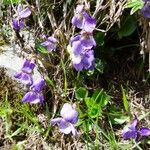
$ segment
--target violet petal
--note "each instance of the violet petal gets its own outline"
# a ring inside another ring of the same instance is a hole
[[[81,35],[76,35],[78,36],[71,37],[70,41],[70,45],[74,44],[73,43],[73,42],[78,41],[80,41],[81,37]]]
[[[14,29],[19,30],[23,28],[25,26],[24,21],[17,19],[13,19],[12,21],[12,25]]]
[[[22,102],[28,102],[32,104],[43,103],[44,99],[43,95],[40,93],[41,94],[37,93],[31,91],[27,93],[26,93],[22,100]]]
[[[94,68],[93,64],[94,66],[94,59],[95,61],[94,55],[94,51],[92,50],[90,50],[86,52],[83,58],[82,62],[84,65],[84,67],[85,69]]]
[[[24,62],[22,69],[22,71],[26,72],[27,73],[31,73],[33,70],[35,66],[35,63],[33,61],[26,59]]]
[[[150,5],[149,4],[145,4],[143,8],[141,10],[142,15],[146,17],[146,18],[150,18]]]
[[[81,63],[82,59],[82,56],[80,55],[76,55],[73,53],[71,57],[72,61],[73,64],[77,64]]]
[[[73,42],[72,46],[72,50],[75,55],[77,55],[81,54],[81,53],[84,49],[83,50],[83,46],[81,42],[82,41],[76,41],[74,42]]]
[[[77,122],[78,118],[78,112],[73,108],[71,104],[65,103],[62,108],[60,113],[63,118],[67,121],[74,124],[75,123]]]
[[[90,16],[86,13],[84,15],[85,20],[82,28],[82,29],[89,33],[92,33],[96,26],[96,20]]]
[[[43,46],[48,46],[50,44],[49,41],[46,41],[40,44]]]
[[[71,123],[71,131],[74,137],[78,136],[77,135],[77,131],[73,125]]]
[[[83,69],[83,63],[82,62],[78,64],[73,64],[73,66],[76,70],[77,71],[82,71]]]
[[[82,29],[83,23],[83,17],[82,16],[78,14],[79,15],[75,15],[72,19],[72,21],[71,21],[74,26],[80,29]]]
[[[86,49],[90,49],[94,46],[96,46],[96,43],[93,37],[94,36],[89,36],[89,38],[86,38],[82,39],[81,43],[84,47]]]
[[[50,52],[54,50],[55,52],[56,47],[57,46],[53,44],[49,44],[47,47],[47,50]]]
[[[32,85],[33,84],[33,80],[31,75],[23,72],[19,72],[21,73],[17,73],[14,77],[20,80],[20,82],[26,85]]]
[[[135,117],[131,124],[129,128],[133,130],[137,130],[138,122],[138,120],[136,116]]]
[[[82,13],[84,10],[84,5],[80,4],[81,5],[77,5],[76,9],[76,13]]]
[[[132,130],[128,127],[126,127],[123,129],[122,136],[123,134],[123,139],[125,140],[132,139],[130,138],[135,139],[137,138],[137,130]]]
[[[36,81],[31,87],[32,90],[36,92],[41,92],[43,89],[45,85],[45,80],[44,79],[40,79]]]
[[[139,134],[142,136],[150,136],[150,128],[143,127],[139,129]]]
[[[52,119],[51,118],[51,122],[50,120],[51,125],[60,124],[60,123],[62,120],[62,118],[60,117]]]
[[[20,3],[17,8],[17,12],[20,13],[23,9],[22,5]]]
[[[61,132],[65,134],[69,134],[72,130],[71,123],[68,122],[63,119],[62,119],[60,123],[58,125]]]
[[[31,10],[28,8],[26,8],[20,12],[19,13],[19,17],[22,18],[26,18],[31,15]]]
[[[47,40],[50,42],[55,43],[57,42],[57,39],[51,36],[50,38],[49,36]]]

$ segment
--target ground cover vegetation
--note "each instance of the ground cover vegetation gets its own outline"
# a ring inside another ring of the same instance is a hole
[[[150,80],[149,76],[150,66],[150,29],[149,25],[150,11],[150,0],[57,0],[2,0],[0,3],[0,59],[6,48],[14,47],[15,53],[24,60],[19,69],[12,75],[7,74],[7,67],[0,63],[0,149],[7,150],[57,150],[61,149],[70,150],[133,150],[148,150],[150,146],[150,119],[149,84]],[[37,72],[41,75],[35,78]]]

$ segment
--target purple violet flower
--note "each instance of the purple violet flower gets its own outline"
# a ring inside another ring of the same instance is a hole
[[[96,20],[93,18],[87,13],[86,12],[84,9],[84,5],[77,5],[76,12],[75,10],[75,15],[72,19],[72,24],[76,27],[90,33],[92,33],[95,28],[96,24]]]
[[[24,72],[20,72],[16,74],[15,73],[14,77],[20,80],[23,84],[28,85],[28,86],[33,84],[33,79],[31,75],[32,74],[29,74]]]
[[[29,59],[25,59],[24,63],[21,70],[24,72],[29,73],[29,74],[32,73],[32,72],[35,67],[35,62],[34,61]]]
[[[53,125],[57,124],[61,132],[65,134],[69,134],[71,131],[74,137],[75,136],[77,135],[77,132],[74,126],[74,125],[78,120],[78,113],[72,105],[68,103],[65,103],[62,108],[60,114],[62,116],[57,118],[51,119],[50,123],[51,121],[51,125]]]
[[[45,85],[45,80],[44,79],[40,79],[38,80],[31,86],[31,90],[37,92],[37,93],[43,90],[43,89]]]
[[[25,25],[24,21],[22,20],[17,19],[13,19],[12,22],[13,28],[17,30],[18,30],[22,29]]]
[[[70,43],[71,47],[70,51],[69,51],[74,68],[78,71],[80,71],[84,69],[94,69],[95,64],[94,51],[93,52],[92,47],[95,47],[96,45],[95,39],[93,37],[91,33],[84,32],[82,31],[80,35],[74,36],[76,37],[71,38]]]
[[[16,18],[12,20],[12,25],[14,29],[18,30],[22,29],[25,25],[24,21],[22,20],[24,19],[31,15],[31,10],[27,7],[28,8],[23,8],[23,7],[20,3],[17,8],[17,13],[15,14],[16,16]]]
[[[41,79],[37,80],[30,88],[32,89],[30,91],[26,93],[22,100],[22,102],[28,102],[32,104],[41,103],[45,102],[44,101],[44,97],[42,91],[45,85],[45,80],[44,79]]]
[[[57,41],[54,37],[50,36],[52,37],[48,37],[46,41],[40,44],[43,46],[47,47],[48,51],[50,52],[56,49],[56,45]]]
[[[96,42],[92,35],[92,34],[87,33],[85,32],[81,32],[81,35],[78,35],[72,38],[71,37],[71,42],[70,42],[72,47],[72,51],[73,51],[75,55],[81,54],[85,49],[91,49],[91,48],[96,46]]]
[[[150,6],[149,1],[144,1],[146,2],[141,10],[141,14],[147,18],[150,18]]]
[[[44,101],[44,97],[42,93],[39,93],[32,91],[28,92],[27,92],[23,98],[22,101],[22,102],[26,103],[24,102],[28,102],[32,104],[43,103]]]
[[[35,65],[34,61],[26,59],[25,59],[24,63],[22,67],[21,72],[20,72],[16,74],[15,75],[14,77],[18,79],[24,84],[28,85],[32,85],[33,84],[33,80],[31,74],[35,66]]]
[[[122,133],[123,137],[124,140],[135,139],[137,142],[139,138],[139,137],[146,136],[150,136],[150,128],[142,127],[143,128],[138,128],[138,120],[136,115],[135,117],[131,124],[128,126],[124,128]]]
[[[94,51],[90,49],[91,50],[86,50],[85,52],[80,54],[81,55],[72,55],[72,61],[74,68],[78,71],[80,71],[84,69],[89,69],[90,70],[94,69],[95,64]]]

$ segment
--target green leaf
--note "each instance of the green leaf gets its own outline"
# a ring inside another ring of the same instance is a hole
[[[36,44],[35,42],[35,49],[39,52],[43,54],[48,54],[49,53],[46,47],[42,46],[38,41]]]
[[[92,107],[93,103],[94,105],[93,100],[93,99],[89,97],[86,97],[84,100],[86,105],[88,106],[86,107],[90,107],[88,108]]]
[[[45,47],[41,46],[40,45],[37,49],[40,53],[44,54],[48,54],[49,53],[47,49]]]
[[[0,108],[0,116],[3,117],[7,116],[9,113],[9,115],[13,113],[11,112],[13,112],[11,108],[3,107],[4,108]]]
[[[107,95],[103,90],[103,89],[101,90],[97,89],[92,96],[93,97],[87,97],[84,99],[87,107],[88,108],[87,112],[89,117],[91,118],[95,118],[99,116],[102,112],[102,107],[106,106],[109,100],[110,100],[110,96]]]
[[[101,107],[97,104],[95,102],[93,99],[94,98],[88,97],[87,97],[84,99],[87,106],[87,113],[90,118],[96,118],[98,115],[99,117],[99,115],[101,111]]]
[[[113,105],[111,105],[108,109],[108,117],[112,124],[122,124],[127,121],[129,121],[130,116],[124,115],[124,114],[120,108],[118,107],[117,109],[117,106]]]
[[[93,106],[89,111],[88,109],[88,114],[91,118],[95,118],[99,115],[99,111],[97,106]]]
[[[132,15],[137,11],[142,9],[144,7],[140,5],[136,5],[138,6],[133,7],[130,12],[130,15]]]
[[[82,100],[86,97],[88,96],[88,91],[83,87],[78,88],[75,92],[75,95],[76,99],[81,100]]]
[[[130,117],[128,116],[119,116],[121,117],[116,118],[118,117],[114,118],[115,124],[120,124],[120,125],[128,121],[129,121]]]
[[[110,100],[110,96],[106,94],[103,90],[104,89],[100,90],[96,90],[93,95],[92,97],[96,104],[99,104],[99,106],[103,107],[107,105],[109,100]]]
[[[126,112],[129,112],[129,105],[125,91],[121,85],[121,87],[123,98],[123,102],[124,108]]]
[[[101,107],[97,104],[93,105],[90,109],[89,107],[88,112],[89,117],[93,118],[97,118],[102,112]]]
[[[144,4],[144,1],[140,0],[131,0],[127,3],[126,8],[131,8],[130,15],[134,14],[135,12],[143,8]]]
[[[5,5],[15,4],[19,3],[19,0],[2,0],[2,3]]]
[[[126,17],[122,22],[120,30],[119,29],[118,34],[119,38],[126,37],[130,35],[135,31],[137,27],[136,20],[134,16],[130,16],[130,15]]]
[[[133,8],[139,6],[141,6],[141,9],[144,5],[144,2],[141,0],[132,0],[128,1],[128,2],[126,6],[126,8]]]

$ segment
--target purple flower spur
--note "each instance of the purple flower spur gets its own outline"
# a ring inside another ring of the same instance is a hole
[[[129,125],[123,129],[122,135],[124,140],[135,139],[137,141],[138,141],[140,137],[146,136],[150,136],[150,128],[144,127],[138,128],[138,120],[136,115],[135,117],[130,125]]]
[[[87,13],[86,12],[84,8],[84,5],[77,5],[74,17],[72,19],[72,24],[76,27],[90,33],[92,33],[96,25],[96,20]]]
[[[22,68],[20,72],[16,74],[15,75],[14,77],[18,79],[24,84],[28,85],[32,85],[33,81],[32,76],[32,72],[35,66],[35,65],[34,61],[27,59],[26,58],[23,64]]]
[[[17,13],[16,11],[15,17],[12,21],[12,25],[15,30],[19,30],[23,28],[25,25],[24,20],[22,19],[24,19],[31,15],[31,11],[28,7],[24,8],[23,7],[20,3],[17,8]]]
[[[50,120],[51,125],[53,125],[57,124],[61,132],[65,134],[68,134],[72,132],[73,136],[75,137],[77,134],[77,132],[74,126],[74,125],[78,120],[78,113],[72,105],[68,103],[65,103],[62,108],[60,112],[61,117],[55,118]]]
[[[43,46],[47,47],[47,50],[50,52],[56,49],[56,45],[57,41],[54,37],[51,36],[51,37],[46,38],[46,41],[40,44]]]
[[[30,88],[32,89],[30,91],[26,93],[22,100],[22,102],[28,102],[32,104],[41,103],[45,102],[44,101],[44,97],[42,91],[45,85],[45,80],[44,79],[41,79],[37,80]]]

